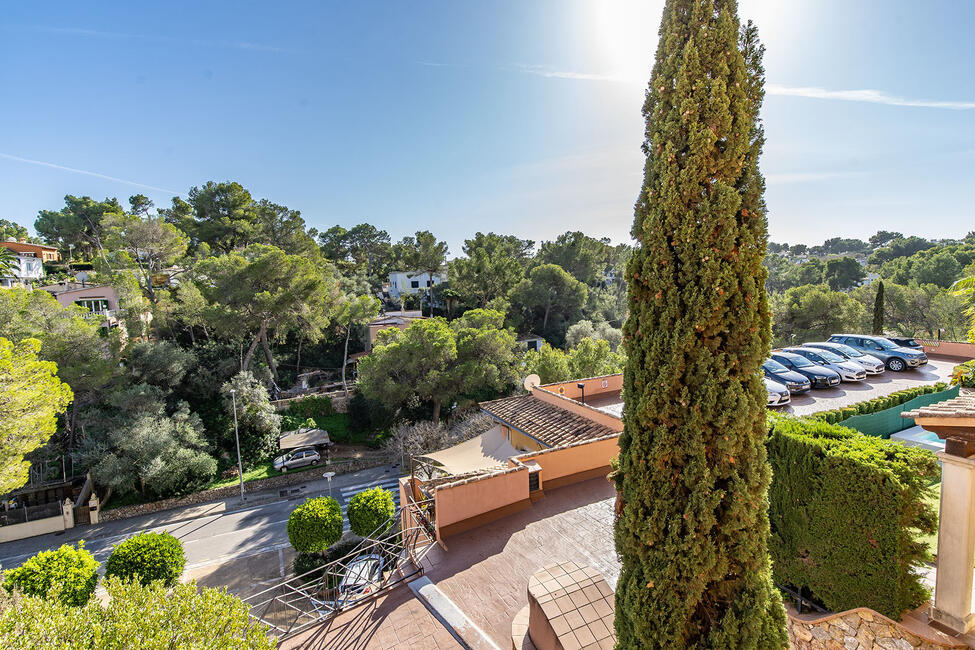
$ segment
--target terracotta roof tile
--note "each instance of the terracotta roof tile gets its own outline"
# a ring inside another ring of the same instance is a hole
[[[531,395],[524,395],[481,403],[482,410],[499,420],[550,447],[612,435],[618,433],[608,427],[571,412],[535,398]]]
[[[903,412],[900,416],[905,418],[948,417],[966,418],[975,417],[975,395],[971,394],[966,394],[954,398],[939,402],[910,411]]]

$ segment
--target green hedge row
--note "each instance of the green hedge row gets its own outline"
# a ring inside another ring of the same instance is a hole
[[[776,416],[769,418],[770,436],[767,449],[774,476],[769,491],[771,534],[769,546],[776,584],[800,589],[834,612],[865,605],[896,620],[904,610],[921,605],[929,596],[915,569],[930,559],[926,546],[918,541],[919,534],[932,534],[937,528],[937,512],[922,499],[941,470],[932,452],[862,435],[850,429],[814,419]]]
[[[854,416],[874,413],[898,406],[921,395],[942,391],[948,388],[947,383],[939,382],[934,384],[916,387],[899,391],[877,398],[857,403],[847,407],[814,413],[806,417],[812,419],[821,420],[831,424],[835,424]]]

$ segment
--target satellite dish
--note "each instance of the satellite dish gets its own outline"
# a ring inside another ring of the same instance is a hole
[[[531,392],[535,387],[539,386],[541,382],[540,377],[536,374],[530,374],[524,379],[523,384],[526,391]]]

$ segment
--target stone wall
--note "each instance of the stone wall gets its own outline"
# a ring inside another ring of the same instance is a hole
[[[231,486],[203,491],[180,497],[144,504],[131,505],[108,510],[102,510],[99,515],[100,522],[112,521],[141,515],[150,514],[166,510],[236,497],[241,491],[238,483]],[[321,479],[321,474],[313,470],[301,472],[291,472],[277,476],[244,483],[245,495],[260,492],[280,489]],[[347,463],[328,465],[327,469],[338,474],[344,474],[382,465],[386,462],[381,458],[357,460]],[[327,468],[323,466],[318,469],[323,471]]]
[[[872,610],[865,608],[859,608],[810,620],[795,616],[793,612],[789,612],[789,634],[792,647],[798,650],[870,650],[874,649],[893,650],[932,650],[965,646],[955,644],[947,637],[931,629],[931,637],[944,637],[941,642],[919,636],[911,632],[902,625]]]
[[[344,391],[340,390],[339,391],[310,393],[289,398],[270,401],[271,406],[277,411],[285,410],[291,403],[307,398],[314,397],[327,397],[331,399],[332,406],[337,413],[347,413],[348,409],[349,399],[355,395],[355,389],[350,390],[349,398],[345,397]]]

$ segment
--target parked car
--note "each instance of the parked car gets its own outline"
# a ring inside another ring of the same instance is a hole
[[[916,368],[927,363],[928,359],[924,352],[898,346],[886,338],[880,336],[849,334],[834,334],[829,338],[829,342],[841,343],[877,358],[884,362],[888,370],[899,372],[909,368]]]
[[[805,376],[811,383],[813,388],[825,388],[834,387],[840,384],[841,378],[837,372],[815,364],[802,355],[778,350],[773,350],[771,358],[787,368]]]
[[[339,585],[337,601],[342,605],[358,596],[370,594],[377,590],[382,582],[383,572],[383,561],[381,556],[376,554],[364,554],[356,557],[351,561]]]
[[[767,392],[767,406],[781,406],[791,403],[790,390],[784,385],[772,380],[767,377],[763,377]]]
[[[889,340],[899,346],[911,349],[917,351],[923,351],[923,345],[914,338],[912,337],[899,337],[895,336],[893,337],[885,337]]]
[[[883,361],[871,355],[866,354],[844,344],[827,342],[808,342],[803,344],[803,347],[819,348],[831,351],[846,359],[854,362],[863,367],[868,375],[877,375],[881,374],[885,371],[886,367]]]
[[[854,362],[846,360],[839,355],[828,350],[803,347],[789,347],[783,351],[798,354],[819,365],[834,371],[839,374],[842,381],[855,382],[863,381],[866,377],[866,370],[860,365]]]
[[[798,394],[806,392],[811,389],[811,382],[803,375],[790,370],[780,363],[772,359],[767,359],[762,366],[762,370],[765,377],[777,383],[784,385],[788,389],[791,394]]]
[[[321,462],[321,456],[318,451],[312,448],[300,448],[278,457],[273,460],[272,466],[276,471],[286,472],[291,469],[317,464]]]

